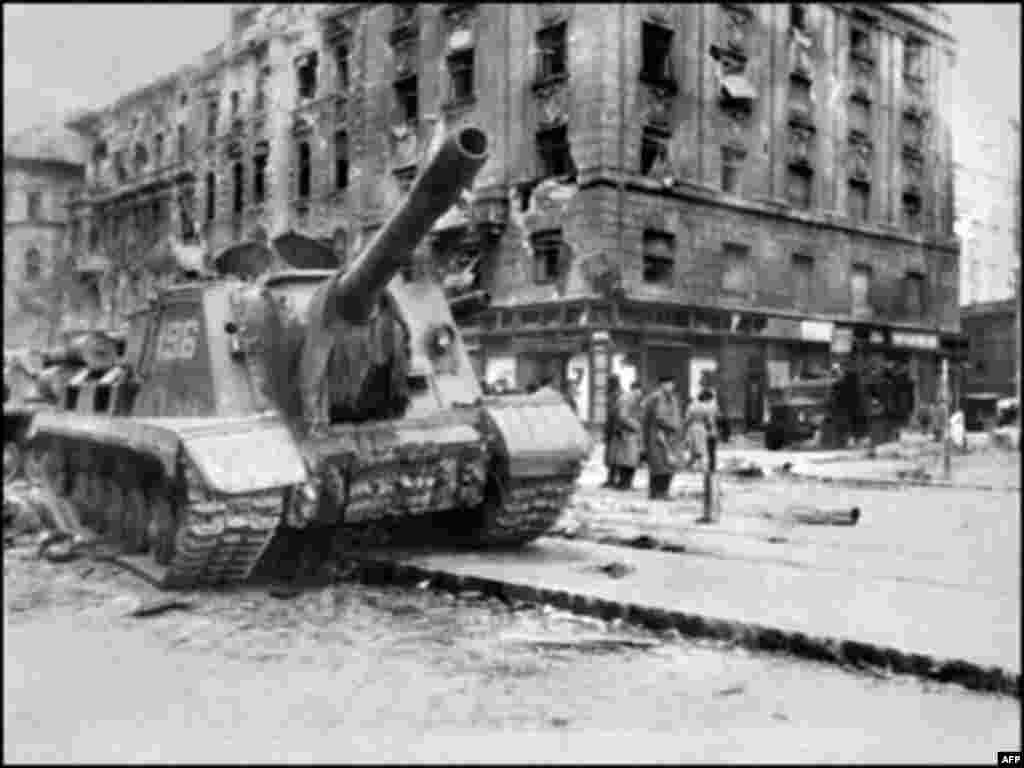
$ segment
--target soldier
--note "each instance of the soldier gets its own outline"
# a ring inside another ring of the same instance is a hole
[[[607,468],[607,478],[601,487],[608,488],[619,487],[617,469],[612,460],[613,443],[618,412],[618,403],[621,391],[620,378],[615,374],[611,374],[608,379],[607,392],[607,409],[604,427],[604,461]]]
[[[616,430],[613,440],[611,460],[618,476],[618,481],[615,487],[621,490],[631,490],[634,475],[640,460],[644,410],[642,389],[639,382],[634,381],[628,394],[620,399],[617,407]]]
[[[675,391],[675,380],[668,376],[659,378],[658,388],[645,400],[644,419],[644,432],[647,460],[650,474],[649,499],[667,499],[673,474],[676,470],[678,461],[677,455],[678,445],[681,435],[681,420],[679,403]]]

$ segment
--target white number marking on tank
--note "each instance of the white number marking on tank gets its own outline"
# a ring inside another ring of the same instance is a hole
[[[197,349],[199,325],[197,319],[170,321],[163,328],[158,346],[157,359],[161,361],[190,360],[194,358]]]

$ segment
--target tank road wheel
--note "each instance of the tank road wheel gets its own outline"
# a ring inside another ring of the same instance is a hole
[[[146,498],[137,480],[131,480],[124,492],[123,517],[123,532],[122,541],[127,554],[138,554],[145,551],[147,542],[146,521]]]
[[[10,482],[17,477],[21,469],[23,461],[22,452],[17,444],[13,441],[5,441],[4,445],[3,468],[3,479],[5,483]]]
[[[147,496],[147,505],[149,513],[149,523],[147,527],[147,537],[149,550],[153,555],[155,561],[160,565],[166,566],[170,564],[174,556],[177,527],[172,503],[164,489],[156,489]]]

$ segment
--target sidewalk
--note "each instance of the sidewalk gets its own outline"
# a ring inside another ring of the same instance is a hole
[[[1019,602],[1005,597],[958,593],[942,587],[877,578],[797,569],[769,563],[726,560],[606,546],[590,542],[543,539],[524,551],[505,553],[390,553],[407,570],[406,579],[443,575],[458,588],[477,589],[551,603],[583,612],[620,615],[652,625],[675,626],[687,634],[710,635],[760,649],[783,648],[800,655],[836,661],[869,663],[982,688],[1019,692],[1020,649]],[[611,578],[597,569],[612,562],[626,564],[628,572],[621,578]]]

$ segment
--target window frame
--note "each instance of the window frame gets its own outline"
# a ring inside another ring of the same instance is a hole
[[[538,54],[536,80],[542,82],[568,77],[568,21],[562,20],[544,26],[537,30],[535,38]],[[560,62],[560,70],[556,71],[548,62]],[[548,45],[554,43],[553,47]]]
[[[813,256],[801,251],[791,254],[790,264],[793,275],[793,302],[796,309],[807,311],[813,306],[815,297],[813,277],[815,264]]]
[[[754,289],[752,257],[752,250],[750,246],[742,243],[726,242],[722,246],[722,251],[724,267],[722,273],[720,289],[723,297],[749,300],[750,296]],[[737,272],[741,273],[743,285],[740,289],[729,286],[730,277]]]
[[[308,199],[312,193],[312,152],[310,142],[304,139],[298,142],[296,148],[296,197],[300,199]]]
[[[674,78],[674,71],[672,59],[672,51],[675,38],[675,30],[665,25],[645,19],[642,23],[641,34],[640,79],[651,83],[665,83],[672,82]],[[651,65],[656,63],[653,59],[656,51],[660,51],[660,71],[653,70]]]
[[[535,143],[537,151],[539,169],[541,178],[563,178],[573,175],[576,171],[575,163],[572,157],[567,125],[563,124],[539,130],[535,135]],[[558,158],[558,162],[552,162],[553,158]]]
[[[454,105],[470,104],[476,100],[476,87],[475,46],[452,52],[446,55],[446,69],[448,76],[449,104]],[[459,93],[459,84],[468,74],[468,81],[461,83],[468,90],[464,93]]]
[[[25,282],[34,283],[40,281],[43,276],[42,254],[38,248],[34,246],[30,246],[25,253],[23,265],[23,275]]]
[[[420,114],[418,74],[411,74],[393,82],[393,89],[396,102],[402,113],[405,123],[409,125],[418,125]],[[415,107],[411,115],[409,106],[411,100]]]
[[[656,285],[669,286],[673,285],[675,277],[676,256],[676,238],[670,233],[654,229],[644,229],[642,237],[642,253],[643,263],[642,282],[646,285]],[[652,247],[656,242],[665,245],[669,255],[666,256],[653,252]]]
[[[348,130],[339,129],[334,132],[333,138],[334,166],[334,190],[339,192],[347,189],[350,181],[349,144]],[[344,146],[344,153],[340,150]],[[343,167],[345,174],[341,173]]]
[[[548,285],[556,283],[562,276],[562,255],[565,244],[562,229],[550,229],[535,232],[530,235],[530,242],[533,254],[533,282],[537,285]]]

